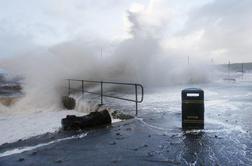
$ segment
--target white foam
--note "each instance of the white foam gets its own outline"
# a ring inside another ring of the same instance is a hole
[[[17,112],[1,113],[0,126],[1,135],[0,140],[0,145],[4,143],[9,143],[17,141],[19,139],[24,139],[31,138],[29,137],[40,135],[49,132],[54,132],[58,131],[61,126],[61,119],[65,117],[70,114],[80,116],[85,115],[85,113],[78,112],[74,110],[64,110],[60,111],[54,110],[55,111],[42,110],[38,110],[34,112]]]
[[[242,127],[238,125],[234,125],[222,122],[223,121],[219,121],[214,119],[207,118],[206,121],[206,123],[214,124],[218,124],[220,127],[220,125],[225,128],[220,130],[225,131],[229,133],[233,131],[238,131],[244,134],[247,133]],[[216,131],[214,130],[208,130],[211,131]]]
[[[74,136],[58,139],[45,143],[38,144],[33,146],[30,146],[20,147],[6,151],[0,154],[0,157],[3,157],[12,155],[21,153],[29,151],[42,147],[50,145],[56,143],[64,141],[73,139],[82,138],[88,135],[86,134],[88,133],[84,133],[82,134],[81,134]]]

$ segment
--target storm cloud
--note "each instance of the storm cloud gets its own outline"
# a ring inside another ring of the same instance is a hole
[[[169,39],[167,39],[167,47],[173,49],[174,47],[174,52],[179,53],[177,52],[186,53],[191,52],[191,53],[202,57],[203,55],[207,59],[212,59],[218,63],[227,63],[230,59],[232,63],[233,62],[243,62],[252,61],[252,54],[251,56],[252,49],[251,45],[252,41],[250,36],[252,36],[252,12],[251,8],[252,4],[252,1],[248,0],[239,1],[237,0],[220,0],[222,1],[215,0],[207,3],[202,6],[188,12],[188,17],[184,24],[182,29]]]
[[[117,1],[113,0],[99,1],[95,1],[87,0],[83,1],[77,0],[69,1],[65,0],[61,1],[56,0],[52,1],[47,0],[41,1],[33,1],[29,0],[23,1],[11,0],[9,1],[0,1],[0,25],[0,35],[1,39],[0,43],[1,57],[5,56],[10,56],[26,52],[35,48],[35,46],[44,46],[48,47],[80,38],[102,38],[109,41],[122,40],[129,37],[132,33],[139,34],[148,32],[162,36],[162,44],[168,54],[179,57],[189,53],[193,56],[198,57],[203,57],[208,60],[212,59],[217,63],[225,63],[229,60],[235,62],[252,61],[251,48],[252,39],[250,37],[252,34],[252,12],[251,8],[252,2],[249,0],[224,0],[220,1],[214,0],[207,0],[203,1],[195,0],[189,2],[184,0],[177,1],[171,0],[143,0]],[[126,17],[133,23],[135,18],[128,13],[129,9],[135,10],[145,10],[146,12],[138,18],[138,24],[144,24],[148,23],[149,27],[133,24],[140,27],[133,29],[137,32],[131,32]]]

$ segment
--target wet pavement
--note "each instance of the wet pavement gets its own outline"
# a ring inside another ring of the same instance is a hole
[[[67,133],[63,132],[43,135],[26,140],[8,144],[0,145],[0,166],[17,165],[123,165],[229,165],[252,165],[252,106],[252,88],[251,83],[244,82],[235,84],[231,83],[227,84],[219,83],[208,85],[192,85],[201,88],[205,91],[205,130],[182,131],[181,126],[181,104],[180,93],[182,89],[187,87],[176,87],[156,89],[147,91],[144,102],[140,107],[139,117],[128,121],[119,122],[105,128],[90,130],[83,133]],[[115,108],[122,108],[126,111],[133,107],[132,103],[128,104],[121,104],[105,101],[109,105]]]
[[[81,135],[81,133],[64,133],[47,134],[42,136],[31,138],[30,140],[20,141],[13,144],[6,144],[1,146],[1,154],[5,153],[7,156],[0,157],[0,166],[25,165],[53,165],[57,164],[62,165],[251,165],[252,153],[252,144],[243,139],[238,135],[242,133],[231,133],[228,135],[222,133],[198,131],[194,131],[186,132],[179,129],[170,132],[158,130],[152,126],[148,126],[140,119],[134,119],[126,122],[120,122],[109,127],[94,130],[86,131],[84,137],[71,137]],[[26,151],[22,152],[20,147],[26,147]],[[32,149],[32,147],[40,145],[40,147]],[[65,140],[61,138],[70,138]],[[49,142],[53,142],[50,144],[45,144]],[[18,147],[20,149],[13,150]],[[11,153],[7,154],[8,150]]]

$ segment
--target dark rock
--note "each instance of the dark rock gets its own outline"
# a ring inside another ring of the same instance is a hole
[[[37,155],[37,151],[35,151],[30,154],[32,155]]]
[[[133,150],[136,151],[138,151],[138,148],[134,148]]]
[[[18,161],[20,162],[24,161],[24,158],[19,158]]]
[[[118,163],[120,161],[118,160],[112,160],[112,163]]]
[[[129,115],[123,113],[118,111],[115,111],[111,113],[112,117],[115,119],[127,120],[130,119],[135,118],[133,116]]]
[[[171,138],[173,138],[177,135],[172,135]]]
[[[55,163],[62,163],[62,160],[60,159],[56,160],[55,159]]]
[[[63,96],[62,99],[63,106],[67,109],[70,110],[74,109],[76,105],[76,102],[74,98],[67,96]]]
[[[92,112],[89,114],[85,116],[78,117],[74,115],[67,115],[67,117],[62,119],[61,123],[64,130],[75,130],[84,129],[101,126],[104,125],[111,124],[111,118],[109,113],[108,110],[104,109],[104,110],[97,112]]]

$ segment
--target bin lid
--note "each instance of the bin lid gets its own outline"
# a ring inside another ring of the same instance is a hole
[[[187,89],[183,89],[182,92],[203,92],[203,90],[199,88],[185,88]]]
[[[202,89],[198,88],[185,88],[187,89],[183,89],[182,92],[182,98],[184,99],[188,98],[186,99],[196,99],[194,100],[201,98],[199,99],[203,99],[204,97],[204,91]],[[188,94],[192,94],[193,95],[188,95]],[[196,94],[198,95],[194,95],[194,93]]]

